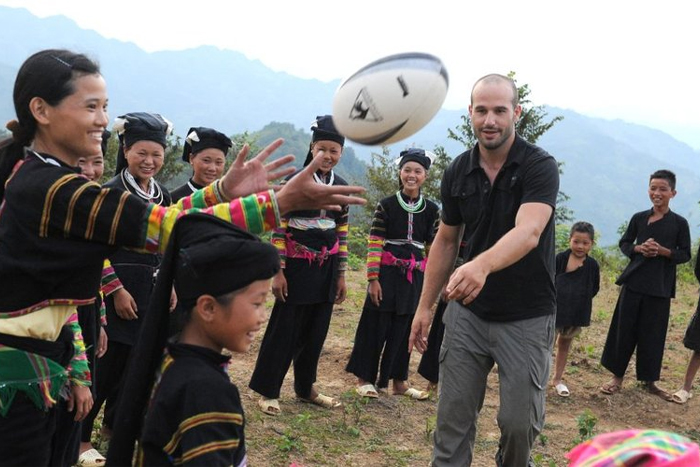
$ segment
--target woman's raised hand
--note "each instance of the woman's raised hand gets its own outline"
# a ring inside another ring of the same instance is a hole
[[[269,163],[265,163],[267,158],[285,142],[280,137],[267,146],[253,158],[246,162],[246,158],[250,150],[249,145],[245,144],[238,153],[235,160],[221,180],[221,189],[229,199],[233,199],[264,191],[270,188],[270,182],[295,172],[295,167],[279,168],[295,160],[293,155],[286,155]]]
[[[282,214],[295,210],[314,209],[340,210],[342,205],[358,205],[365,204],[367,200],[353,195],[363,194],[366,190],[360,186],[327,185],[317,183],[312,175],[321,167],[322,162],[321,158],[316,158],[306,167],[281,187],[277,193],[277,201],[279,209]]]

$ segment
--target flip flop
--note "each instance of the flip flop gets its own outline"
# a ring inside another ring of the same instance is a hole
[[[424,391],[413,388],[409,388],[402,394],[394,394],[397,395],[402,395],[410,398],[416,400],[425,400],[429,398],[430,394],[429,392]]]
[[[310,399],[298,397],[301,401],[317,405],[324,408],[328,409],[332,409],[337,408],[342,406],[342,403],[336,399],[320,393],[313,399]]]
[[[676,403],[679,404],[685,404],[688,400],[692,398],[693,396],[692,392],[687,391],[684,389],[680,389],[675,393],[671,396],[671,400]]]
[[[100,467],[104,466],[106,462],[106,458],[99,453],[96,449],[93,448],[86,451],[79,455],[78,461],[76,465],[80,467]]]
[[[659,397],[667,401],[673,401],[671,394],[659,387],[655,385],[647,385],[643,386],[645,390],[651,394]]]
[[[258,402],[258,406],[263,413],[273,416],[278,416],[281,412],[278,399],[269,399],[261,398]]]
[[[568,388],[565,384],[561,383],[560,383],[555,386],[555,389],[557,393],[560,397],[568,397],[570,396],[570,392]]]
[[[362,397],[373,398],[378,398],[379,394],[373,384],[366,384],[355,388],[356,393]]]
[[[600,390],[603,394],[612,395],[619,392],[621,390],[621,386],[618,384],[612,382],[608,382],[601,386]]]

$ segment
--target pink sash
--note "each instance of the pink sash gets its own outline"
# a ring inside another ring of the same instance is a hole
[[[291,234],[286,234],[286,254],[287,258],[302,258],[308,260],[309,264],[313,262],[318,262],[319,268],[329,257],[329,256],[337,254],[339,250],[339,242],[337,239],[331,250],[324,246],[320,251],[315,250],[308,247],[291,239]]]
[[[412,282],[413,274],[413,270],[425,271],[425,268],[427,264],[427,258],[425,258],[419,262],[415,261],[415,257],[412,253],[410,259],[400,259],[396,257],[389,251],[383,251],[381,261],[381,265],[394,266],[401,268],[406,273],[406,277],[410,284]]]

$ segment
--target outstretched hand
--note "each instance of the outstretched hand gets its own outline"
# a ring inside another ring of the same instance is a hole
[[[362,205],[366,203],[366,199],[354,196],[365,192],[364,188],[360,186],[328,185],[317,183],[312,176],[320,167],[322,163],[321,158],[314,158],[311,163],[286,183],[277,193],[277,201],[280,212],[284,214],[296,210],[312,209],[341,210],[342,205]]]
[[[266,164],[266,159],[285,142],[280,137],[267,146],[254,157],[246,162],[246,158],[251,150],[247,143],[238,153],[235,160],[221,180],[221,188],[228,199],[234,199],[270,189],[269,182],[293,173],[296,170],[292,167],[279,168],[295,160],[293,155],[286,155]]]

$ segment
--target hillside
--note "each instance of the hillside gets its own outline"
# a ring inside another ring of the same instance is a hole
[[[110,115],[114,117],[130,111],[146,110],[160,112],[174,122],[176,134],[182,136],[190,126],[211,126],[231,134],[263,132],[264,128],[274,122],[291,124],[292,131],[302,131],[304,140],[316,115],[329,113],[333,94],[340,81],[325,82],[298,78],[285,73],[275,72],[238,52],[209,47],[178,51],[147,53],[131,43],[105,38],[95,32],[82,29],[69,19],[59,16],[39,19],[26,10],[0,6],[0,47],[3,52],[0,62],[0,119],[6,121],[14,117],[11,97],[14,77],[23,60],[33,52],[47,47],[66,47],[90,54],[101,62],[110,94]],[[563,114],[564,118],[537,142],[564,164],[561,188],[571,199],[566,205],[574,211],[575,218],[591,221],[600,233],[600,245],[611,245],[617,243],[617,228],[635,212],[647,208],[646,186],[649,174],[659,168],[669,168],[678,174],[678,195],[671,203],[672,208],[689,219],[694,239],[700,236],[700,215],[697,204],[700,198],[700,152],[658,130],[617,120],[606,120],[584,116],[574,110],[546,107],[549,117]],[[448,130],[458,126],[467,112],[468,96],[464,96],[465,108],[461,110],[441,110],[425,128],[406,140],[388,147],[393,154],[412,145],[431,149],[440,144],[453,157],[464,151],[460,144],[447,138]],[[347,163],[353,174],[360,173],[373,152],[381,152],[381,148],[348,143]],[[296,145],[297,157],[303,159],[307,150]],[[537,87],[531,82],[532,96],[536,102]]]

